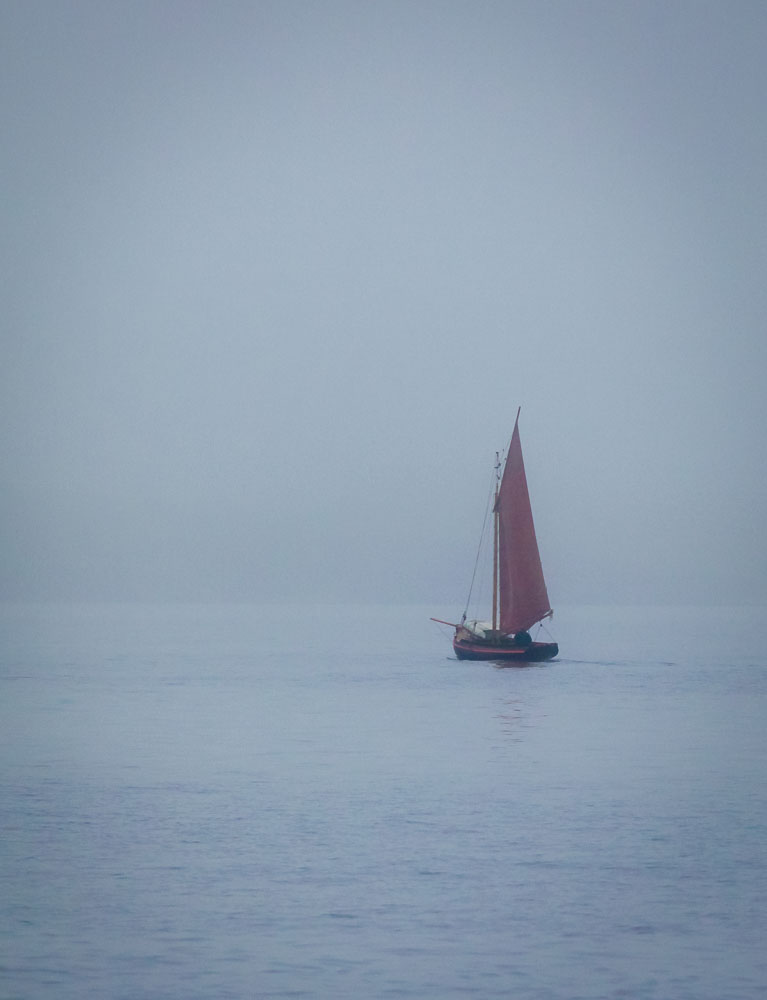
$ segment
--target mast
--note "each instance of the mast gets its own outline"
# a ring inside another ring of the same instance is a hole
[[[495,478],[495,490],[493,510],[493,583],[492,612],[492,629],[494,633],[497,629],[498,621],[499,545],[499,502],[500,470],[501,466],[500,453],[496,451]]]

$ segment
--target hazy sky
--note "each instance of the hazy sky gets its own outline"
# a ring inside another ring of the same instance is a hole
[[[342,600],[417,601],[461,608],[469,580],[495,450],[508,444],[517,407],[543,561],[552,604],[767,602],[766,354],[767,268],[767,4],[761,2],[408,0],[404,2],[5,0],[0,5],[0,107],[2,111],[2,595],[8,598]]]

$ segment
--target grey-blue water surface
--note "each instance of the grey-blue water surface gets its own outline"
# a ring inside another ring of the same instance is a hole
[[[7,605],[2,610],[0,996],[17,1000],[224,1000],[228,998],[441,998],[761,1000],[767,991],[766,623],[764,610],[569,609],[558,615],[553,629],[563,651],[555,662],[522,668],[459,662],[452,657],[448,632],[427,620],[445,608],[298,608],[245,606]]]

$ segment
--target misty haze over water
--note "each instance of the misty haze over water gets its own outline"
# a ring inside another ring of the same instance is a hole
[[[543,560],[554,603],[760,604],[765,602],[765,184],[765,6],[760,3],[462,3],[141,3],[32,1],[0,10],[0,97],[4,135],[2,440],[0,446],[1,595],[10,600],[338,600],[451,602],[463,599],[495,450],[507,446],[517,406]]]
[[[405,2],[10,0],[0,6],[2,377],[0,401],[0,994],[14,999],[199,1000],[254,997],[509,997],[527,1000],[762,1000],[765,988],[767,617],[765,318],[767,8],[763,3],[421,0]],[[497,451],[507,447],[518,405],[526,471],[561,657],[540,668],[457,663],[437,616],[454,622],[464,606]]]

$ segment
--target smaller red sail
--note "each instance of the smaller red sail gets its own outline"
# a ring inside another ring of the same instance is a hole
[[[518,427],[518,413],[500,486],[496,508],[499,516],[499,580],[500,630],[504,635],[526,630],[550,614],[551,610],[540,559],[529,496]]]

